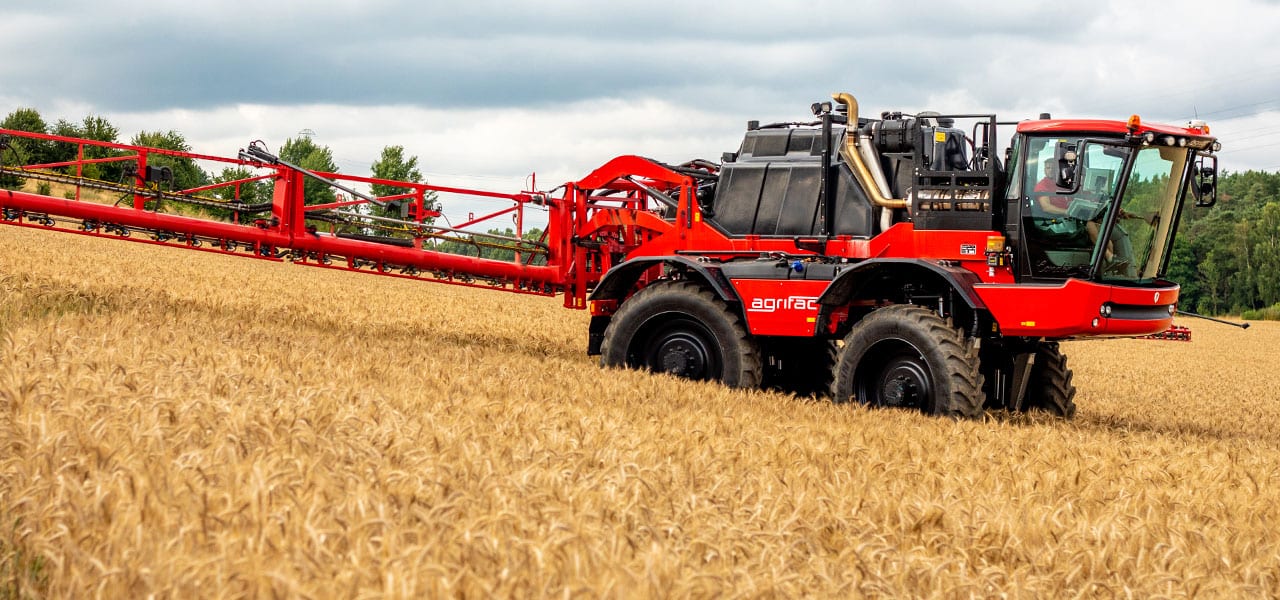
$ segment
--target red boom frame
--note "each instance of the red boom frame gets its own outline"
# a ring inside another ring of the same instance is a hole
[[[254,159],[252,155],[229,158],[51,135],[0,129],[0,137],[75,145],[77,159],[43,164],[12,165],[13,143],[6,144],[4,175],[55,181],[74,186],[75,193],[65,198],[18,190],[0,190],[1,223],[272,260],[288,260],[302,265],[547,296],[564,293],[566,307],[585,308],[587,293],[619,255],[674,227],[655,214],[655,201],[644,189],[680,196],[693,193],[692,180],[648,159],[626,156],[615,159],[579,182],[565,184],[563,196],[556,198],[534,190],[509,193],[397,181],[335,173],[313,173],[338,184],[380,184],[409,190],[376,201],[407,200],[412,240],[340,237],[334,228],[322,232],[308,222],[308,216],[371,202],[362,198],[315,205],[303,203],[307,172],[289,165]],[[443,239],[473,243],[482,232],[467,229],[498,225],[498,218],[511,215],[521,236],[531,207],[546,207],[548,223],[545,243],[514,245],[515,260],[488,259],[440,251],[432,244]],[[147,204],[159,197],[234,210],[235,202],[201,195],[232,187],[231,197],[238,200],[241,186],[256,180],[274,183],[269,214],[248,223],[162,213]],[[255,175],[232,181],[166,192],[144,179],[150,157],[165,156],[250,169]],[[494,208],[453,228],[430,224],[427,220],[442,215],[424,201],[428,191],[489,202]],[[125,161],[137,175],[125,184],[85,179],[85,165]],[[130,203],[109,205],[83,199],[84,188],[104,190],[132,198]],[[87,148],[102,148],[113,157],[85,158]],[[546,257],[545,264],[532,264],[535,253]]]

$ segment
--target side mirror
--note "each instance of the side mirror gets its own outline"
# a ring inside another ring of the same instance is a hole
[[[1069,148],[1059,156],[1057,160],[1058,165],[1057,170],[1056,184],[1060,191],[1077,191],[1076,185],[1077,181],[1076,173],[1077,161],[1077,154],[1074,148]]]
[[[1204,208],[1215,206],[1217,199],[1217,180],[1218,168],[1216,155],[1199,154],[1196,158],[1192,175],[1191,188],[1192,193],[1196,200],[1196,206]]]

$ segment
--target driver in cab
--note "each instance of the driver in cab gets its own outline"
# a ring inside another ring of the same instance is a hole
[[[1036,200],[1039,208],[1046,214],[1058,216],[1066,216],[1069,209],[1070,199],[1064,196],[1056,195],[1039,195]],[[1041,180],[1037,182],[1034,188],[1034,193],[1054,192],[1057,188],[1054,159],[1050,158],[1043,161],[1044,172]]]
[[[1043,161],[1043,178],[1035,184],[1034,191],[1038,193],[1035,200],[1037,208],[1044,214],[1049,216],[1055,221],[1048,226],[1053,233],[1070,234],[1079,230],[1079,219],[1069,216],[1071,198],[1060,195],[1048,195],[1047,192],[1055,192],[1058,188],[1054,158],[1050,158]],[[1102,217],[1103,212],[1099,211],[1095,219],[1089,220],[1084,223],[1091,242],[1096,242],[1099,236],[1100,225],[1097,219]],[[1110,245],[1105,252],[1107,260],[1113,259],[1113,251]]]

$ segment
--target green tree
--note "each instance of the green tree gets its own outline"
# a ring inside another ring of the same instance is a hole
[[[1198,267],[1199,278],[1207,293],[1205,298],[1201,299],[1198,307],[1199,311],[1218,315],[1221,302],[1223,284],[1228,276],[1224,271],[1217,250],[1212,250]]]
[[[7,148],[0,150],[0,162],[5,166],[29,165],[50,162],[51,142],[15,136],[8,140]],[[43,134],[48,132],[47,125],[37,110],[30,108],[19,108],[8,114],[0,124],[0,128]],[[11,189],[20,189],[25,183],[25,179],[11,175],[0,175],[0,187]]]
[[[235,185],[217,189],[212,192],[213,196],[221,200],[228,201],[238,200],[247,204],[267,202],[271,200],[273,191],[270,181],[259,180],[240,184],[238,194]],[[210,184],[236,181],[254,177],[256,173],[251,169],[241,166],[224,168],[219,174],[211,178]]]
[[[1179,304],[1191,310],[1198,308],[1197,302],[1204,296],[1197,269],[1198,264],[1189,235],[1178,235],[1175,240],[1171,255],[1167,278],[1180,285]]]
[[[418,156],[412,156],[405,158],[404,146],[396,145],[383,147],[380,158],[372,163],[372,176],[375,178],[415,183],[424,183],[423,177],[418,168]],[[398,219],[405,217],[399,207],[408,199],[391,203],[386,207],[370,206],[371,214]],[[371,193],[377,197],[393,196],[410,192],[412,188],[383,184],[371,184]],[[437,195],[433,191],[424,192],[424,206],[429,210],[437,207]],[[424,222],[430,224],[435,218],[425,218]]]
[[[396,145],[383,147],[379,160],[373,161],[372,168],[373,177],[382,179],[418,183],[422,182],[422,174],[417,170],[418,156],[404,157],[404,146]],[[382,184],[372,184],[371,189],[374,196],[387,196],[406,192],[407,188]]]
[[[1231,235],[1227,246],[1230,250],[1231,262],[1230,268],[1233,272],[1228,278],[1229,290],[1227,299],[1234,313],[1254,307],[1257,299],[1256,288],[1256,268],[1251,241],[1252,236],[1250,222],[1240,221],[1232,224]]]
[[[104,117],[89,114],[79,124],[60,119],[52,128],[52,134],[68,137],[73,137],[108,143],[118,143],[119,130]],[[123,162],[109,162],[83,165],[80,172],[84,178],[112,181],[120,181],[123,170]],[[52,159],[58,162],[77,160],[77,144],[62,142],[53,143],[52,152]],[[124,153],[113,148],[95,145],[85,145],[83,155],[84,159],[97,159],[118,156]],[[71,174],[77,173],[73,166],[63,170]]]
[[[333,158],[332,151],[326,146],[318,146],[308,137],[288,138],[280,149],[279,156],[282,160],[314,172],[336,173],[338,169]],[[333,188],[324,183],[307,177],[304,186],[304,203],[308,205],[329,203],[335,201],[335,192]]]
[[[173,174],[172,190],[182,190],[202,186],[209,182],[209,177],[191,158],[149,153],[147,160],[148,167],[169,167]],[[181,152],[190,152],[191,148],[182,134],[172,130],[164,132],[153,132],[143,131],[134,136],[131,141],[131,145]]]
[[[514,242],[496,237],[515,238],[517,233],[509,227],[504,230],[494,228],[487,230],[486,234],[470,234],[466,240],[447,240],[436,244],[436,250],[444,252],[497,260],[512,261],[515,257]],[[522,252],[521,261],[529,264],[546,265],[546,254],[533,255]],[[542,241],[543,231],[533,227],[519,238],[534,243]],[[528,244],[523,248],[530,248]]]
[[[1232,311],[1257,311],[1277,304],[1280,300],[1280,209],[1272,205],[1280,205],[1280,173],[1255,171],[1225,172],[1219,178],[1217,206],[1211,209],[1196,208],[1191,201],[1184,204],[1168,277],[1182,285],[1180,304],[1207,312]]]
[[[1280,201],[1266,203],[1261,212],[1261,218],[1254,223],[1252,229],[1254,244],[1254,254],[1258,263],[1257,275],[1256,279],[1259,303],[1249,308],[1259,308],[1280,303]]]
[[[271,201],[273,191],[271,183],[267,181],[253,181],[239,184],[237,192],[237,186],[232,185],[212,190],[211,195],[218,199],[229,202],[238,201],[245,204],[257,204]],[[247,167],[225,167],[218,175],[211,177],[209,184],[213,184],[237,181],[250,178],[255,176],[255,172]],[[247,218],[255,218],[257,214],[248,214],[242,213],[237,216],[236,211],[228,209],[209,208],[205,209],[216,217],[228,220],[237,220],[242,222]]]

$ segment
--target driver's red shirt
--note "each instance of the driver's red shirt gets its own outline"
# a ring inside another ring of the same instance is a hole
[[[1051,192],[1056,190],[1056,184],[1050,177],[1045,177],[1036,184],[1034,188],[1034,192]],[[1062,196],[1048,196],[1047,199],[1050,204],[1065,211],[1070,206],[1070,201],[1068,197]]]

